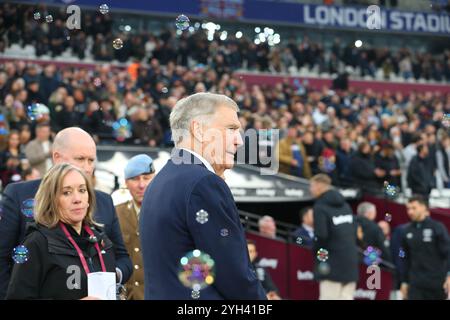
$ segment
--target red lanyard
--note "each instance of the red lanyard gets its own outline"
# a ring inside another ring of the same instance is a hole
[[[90,272],[87,263],[82,251],[81,250],[72,237],[68,231],[66,226],[62,223],[60,221],[60,226],[63,231],[68,239],[74,247],[76,250],[79,256],[81,262],[86,273],[87,274],[91,273]],[[98,243],[96,241],[95,245],[100,261],[101,267],[103,272],[106,272],[106,270],[102,254],[101,253]],[[86,225],[83,226],[86,231],[90,236],[94,236],[94,235],[91,229]]]

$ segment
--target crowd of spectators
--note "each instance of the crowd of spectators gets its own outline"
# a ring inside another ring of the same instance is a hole
[[[447,119],[444,115],[450,112],[450,96],[437,93],[378,93],[368,90],[362,93],[355,92],[351,89],[344,91],[328,89],[314,90],[299,84],[293,84],[287,80],[274,86],[249,86],[240,76],[226,72],[221,74],[213,67],[198,68],[194,70],[170,62],[164,67],[155,57],[148,68],[139,67],[137,62],[124,69],[114,69],[105,63],[93,70],[69,67],[56,67],[51,64],[40,66],[19,61],[5,63],[0,70],[0,88],[1,110],[5,125],[14,139],[3,136],[3,140],[11,140],[8,144],[21,151],[33,136],[36,123],[49,121],[53,132],[72,126],[82,127],[93,135],[98,143],[117,143],[114,126],[117,120],[125,118],[131,125],[130,135],[122,143],[161,147],[171,145],[168,117],[172,108],[181,97],[195,92],[210,91],[224,94],[234,99],[241,109],[240,118],[243,128],[261,130],[280,129],[280,169],[287,173],[307,178],[316,173],[325,172],[331,176],[336,184],[359,183],[369,188],[379,189],[385,181],[400,187],[407,182],[408,165],[417,154],[417,146],[428,145],[425,164],[418,163],[428,169],[422,171],[430,182],[426,189],[436,185],[433,173],[438,172],[443,184],[448,185],[449,179]],[[36,103],[47,105],[48,111],[32,122],[27,113],[27,107]],[[297,153],[290,147],[295,143],[301,152]],[[12,152],[20,160],[20,153]]]
[[[21,179],[20,174],[30,167],[24,157],[26,144],[34,138],[36,123],[49,123],[53,134],[66,127],[78,126],[92,134],[98,143],[117,143],[117,121],[124,118],[129,125],[129,134],[121,137],[120,143],[158,147],[170,147],[169,115],[176,102],[182,97],[196,92],[209,91],[224,94],[235,100],[241,109],[240,118],[243,129],[269,130],[279,129],[280,143],[271,147],[280,149],[280,171],[306,178],[321,172],[328,173],[336,184],[347,185],[357,184],[371,190],[381,190],[385,181],[399,188],[408,186],[415,192],[426,194],[435,186],[449,186],[449,166],[450,146],[445,115],[450,112],[450,95],[429,92],[404,94],[388,92],[334,90],[325,87],[320,90],[310,88],[305,83],[286,80],[273,86],[249,85],[232,70],[239,68],[243,56],[254,55],[254,59],[247,59],[247,67],[264,65],[268,68],[274,51],[261,54],[251,43],[248,51],[240,49],[236,42],[221,43],[204,41],[200,33],[175,39],[170,32],[164,32],[158,37],[150,37],[156,41],[147,64],[143,64],[140,59],[134,59],[124,68],[114,67],[104,62],[97,64],[94,69],[48,64],[38,65],[19,60],[0,65],[0,128],[0,139],[2,163],[2,185]],[[31,119],[28,114],[28,107],[37,103],[43,104],[48,110]],[[124,47],[142,49],[142,58],[148,54],[149,45],[139,46],[124,43]],[[414,169],[409,170],[412,176],[418,169],[421,174],[420,180],[407,177],[410,162]],[[6,21],[7,12],[16,7],[2,4],[2,18]],[[192,57],[201,64],[189,69],[186,61]],[[108,28],[106,23],[94,23],[91,29]],[[50,29],[57,25],[58,19],[55,15],[55,24],[49,24]],[[107,19],[108,15],[96,15],[100,19]],[[99,37],[105,36],[104,31],[97,31]],[[130,51],[116,49],[113,53]],[[231,50],[224,53],[221,46]],[[291,52],[288,45],[283,52]],[[17,20],[12,25],[21,26]],[[24,24],[33,23],[31,18]],[[19,15],[14,15],[12,19],[18,19]]]
[[[48,9],[44,6],[33,7],[6,3],[0,6],[0,36],[0,53],[13,44],[24,47],[30,45],[34,48],[36,56],[48,55],[52,57],[58,56],[68,48],[75,57],[83,59],[89,56],[98,61],[111,61],[128,62],[135,59],[145,63],[155,57],[163,66],[171,61],[178,65],[189,67],[193,64],[213,66],[219,72],[219,77],[225,72],[243,69],[275,73],[298,72],[303,67],[316,74],[326,73],[331,75],[340,73],[349,68],[363,77],[368,76],[374,78],[381,74],[384,79],[391,79],[393,75],[406,79],[421,79],[440,82],[450,82],[450,49],[433,55],[429,52],[402,48],[395,50],[386,46],[374,47],[367,45],[357,48],[353,42],[345,43],[338,38],[332,43],[328,44],[316,42],[303,35],[302,39],[283,38],[279,44],[270,46],[269,41],[259,42],[245,35],[238,39],[232,33],[224,40],[220,38],[221,33],[216,32],[213,38],[208,39],[206,30],[197,27],[191,32],[187,30],[177,35],[175,27],[163,29],[155,33],[137,30],[121,31],[113,29],[113,20],[110,14],[103,15],[97,11],[83,11],[81,29],[69,30],[66,26],[67,13],[63,10]],[[112,43],[117,37],[123,41],[123,47],[119,50],[114,49]],[[50,14],[54,20],[50,23],[46,23],[44,18]],[[40,14],[40,20],[33,19],[36,12]]]

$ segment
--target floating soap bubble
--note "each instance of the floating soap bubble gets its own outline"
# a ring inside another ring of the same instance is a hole
[[[36,20],[40,20],[41,16],[42,15],[38,12],[35,12],[33,15],[34,19]]]
[[[116,287],[116,300],[127,300],[127,291],[125,286],[121,284],[117,284]]]
[[[212,258],[207,254],[199,250],[195,250],[188,253],[180,259],[180,266],[179,279],[183,285],[194,290],[194,291],[198,291],[210,285],[214,282],[215,272],[214,262]]]
[[[107,300],[127,300],[127,291],[125,286],[119,283],[109,286],[106,293]]]
[[[328,251],[325,249],[321,248],[317,251],[317,255],[316,255],[318,260],[322,262],[326,262],[328,259]]]
[[[114,137],[115,137],[117,141],[122,142],[131,137],[132,137],[132,132],[131,125],[127,119],[126,118],[122,118],[114,122],[112,126]]]
[[[100,78],[97,77],[93,80],[94,86],[99,87],[102,85],[102,82]]]
[[[385,181],[384,184],[384,192],[387,196],[391,197],[395,197],[397,194],[397,187],[393,185],[389,184],[389,182]]]
[[[175,23],[178,30],[185,30],[188,28],[189,28],[190,21],[188,17],[182,14],[176,18],[176,19]]]
[[[328,173],[332,172],[336,167],[335,162],[330,159],[326,157],[323,157],[321,163],[320,168],[323,172]]]
[[[385,216],[384,220],[388,222],[391,222],[392,220],[392,215],[388,213],[386,213]]]
[[[208,222],[209,213],[202,209],[196,213],[196,221],[201,224]]]
[[[123,42],[120,38],[116,38],[118,39],[113,40],[113,45],[114,49],[118,50],[123,48]]]
[[[22,264],[28,261],[28,256],[29,252],[27,248],[23,245],[19,245],[13,249],[12,258],[16,264]]]
[[[104,15],[108,13],[109,11],[109,6],[107,4],[103,4],[99,6],[99,9],[100,13]]]
[[[191,297],[194,299],[199,299],[200,297],[200,292],[196,290],[193,290],[191,293]]]
[[[364,252],[364,263],[369,266],[372,265],[378,265],[381,261],[381,257],[382,251],[377,248],[370,246],[368,246]]]
[[[48,115],[49,115],[49,108],[43,104],[39,103],[33,103],[27,107],[27,112],[28,118],[32,121],[38,121]]]
[[[328,263],[326,262],[320,262],[318,266],[318,272],[322,275],[328,275],[330,272],[330,267]]]
[[[31,198],[29,199],[27,199],[22,202],[21,211],[24,216],[28,218],[33,218],[33,213],[35,204],[35,200]]]
[[[53,22],[53,16],[51,15],[47,15],[45,18],[46,22],[49,23]]]

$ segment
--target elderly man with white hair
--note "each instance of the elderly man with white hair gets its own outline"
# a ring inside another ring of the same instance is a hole
[[[364,246],[371,246],[380,249],[382,253],[382,258],[385,260],[391,260],[391,255],[389,250],[386,246],[386,239],[382,229],[375,221],[377,214],[376,206],[369,202],[363,202],[358,205],[357,210],[357,216],[356,220],[359,226],[361,227],[363,235],[362,240]]]
[[[273,239],[276,239],[276,225],[275,221],[271,216],[265,215],[258,220],[258,224],[259,230],[260,235]]]
[[[170,115],[170,124],[175,145],[171,158],[156,176],[146,190],[140,213],[140,230],[142,250],[144,262],[145,299],[173,299],[177,300],[196,299],[266,299],[266,295],[254,271],[249,258],[245,235],[231,191],[223,179],[224,171],[233,167],[235,154],[238,148],[243,142],[239,131],[240,125],[237,114],[238,108],[233,100],[223,95],[208,93],[196,93],[177,102]],[[190,272],[188,260],[195,257],[206,262],[204,275],[195,279],[180,272],[181,267],[186,273]],[[213,265],[215,270],[214,278],[208,271]]]

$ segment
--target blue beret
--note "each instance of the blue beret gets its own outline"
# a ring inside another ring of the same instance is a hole
[[[153,159],[147,155],[143,154],[139,154],[129,159],[129,160],[124,170],[124,173],[125,179],[129,179],[143,174],[147,174],[154,173],[155,171],[153,165]]]

